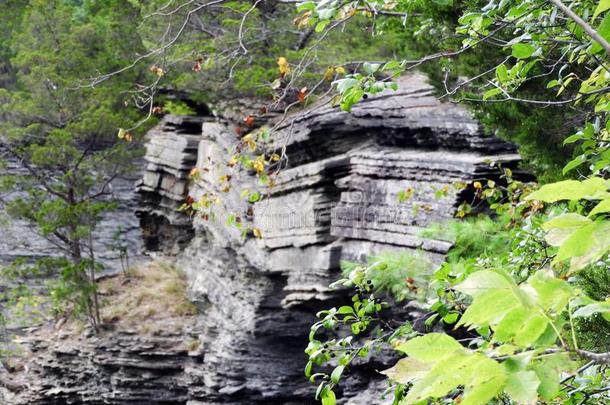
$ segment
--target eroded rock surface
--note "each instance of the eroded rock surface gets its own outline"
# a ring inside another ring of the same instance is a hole
[[[163,395],[173,395],[175,403],[206,404],[313,404],[313,388],[303,376],[308,331],[316,311],[347,299],[327,286],[338,277],[340,260],[361,260],[370,254],[384,250],[422,251],[437,264],[451,246],[446,241],[421,239],[418,232],[428,224],[452,218],[461,202],[472,197],[472,190],[452,187],[457,181],[468,184],[477,179],[499,177],[498,164],[514,169],[520,159],[512,145],[482,134],[481,129],[466,110],[451,104],[440,104],[422,75],[414,75],[400,79],[400,90],[368,98],[347,113],[321,105],[292,116],[282,125],[268,149],[285,149],[288,158],[287,167],[277,176],[273,190],[252,206],[240,194],[241,189],[257,189],[254,175],[235,171],[225,165],[239,141],[233,122],[220,118],[215,120],[168,116],[151,134],[147,170],[140,188],[143,204],[140,210],[148,247],[179,254],[175,262],[187,273],[189,295],[199,308],[198,339],[202,344],[202,357],[197,361],[183,353],[157,358],[161,362],[167,361],[167,375],[160,378]],[[138,403],[145,395],[151,405],[164,399],[146,388],[152,379],[120,372],[134,362],[152,366],[142,368],[142,375],[156,375],[154,364],[141,359],[136,338],[116,336],[109,345],[81,347],[67,357],[57,354],[46,372],[57,374],[78,358],[100,358],[116,370],[100,380],[99,397],[110,403]],[[350,371],[351,378],[341,383],[341,401],[353,404],[380,403],[379,394],[384,388],[374,371],[384,366],[382,362],[361,364]],[[221,195],[214,219],[191,218],[175,211],[189,195],[196,201],[204,196]],[[92,375],[90,366],[78,366],[57,381],[76,397],[80,391],[86,392],[83,402],[94,403],[96,389],[80,377]],[[243,237],[238,229],[225,223],[230,214],[240,214],[243,224],[261,229],[263,238]],[[115,381],[137,385],[142,377],[140,396],[130,396]],[[230,191],[222,190],[217,178],[230,173],[234,180]],[[404,203],[398,203],[399,191],[414,190]],[[195,165],[201,176],[189,183],[188,174]],[[176,235],[189,235],[180,241]],[[443,189],[440,199],[434,195]]]
[[[97,336],[84,334],[77,338],[69,334],[32,334],[21,342],[31,353],[27,373],[11,381],[15,388],[0,390],[0,398],[10,404],[38,404],[42,405],[87,404],[183,404],[188,400],[191,382],[187,378],[186,370],[198,366],[203,358],[198,350],[189,351],[188,343],[197,337],[188,331],[160,332],[149,337],[135,331],[123,330],[114,332],[103,332]]]
[[[137,211],[142,228],[145,247],[151,251],[159,251],[176,254],[184,244],[188,242],[193,236],[192,226],[190,218],[177,210],[186,200],[188,193],[188,177],[189,173],[196,163],[202,123],[210,119],[201,117],[183,116],[174,116],[170,115],[165,117],[161,124],[157,126],[148,133],[147,153],[145,157],[146,165],[142,180],[138,185],[138,191],[141,197],[141,205]]]
[[[356,106],[350,114],[328,107],[314,108],[289,118],[274,138],[270,150],[286,148],[289,166],[281,171],[270,194],[252,206],[252,216],[243,216],[243,221],[262,231],[262,239],[250,237],[244,241],[236,228],[226,225],[222,214],[214,220],[194,219],[196,237],[180,255],[178,263],[188,274],[191,297],[203,311],[204,361],[200,369],[203,378],[191,398],[207,403],[309,403],[313,389],[301,375],[306,359],[303,353],[313,315],[319,308],[335,304],[341,298],[326,286],[338,276],[340,260],[359,260],[372,253],[384,250],[421,250],[434,262],[440,262],[450,246],[446,241],[423,239],[417,235],[429,224],[453,217],[460,203],[471,196],[472,190],[452,187],[457,181],[468,184],[477,179],[498,177],[498,164],[514,169],[519,159],[513,146],[493,137],[486,137],[467,111],[457,106],[438,102],[420,74],[401,79],[400,90],[369,98]],[[225,164],[237,140],[231,122],[204,122],[197,163],[201,175],[188,192],[196,200],[205,195],[222,195],[221,207],[215,207],[216,213],[247,213],[247,205],[239,195],[240,190],[256,188],[253,175],[232,172]],[[369,365],[353,370],[356,377],[342,384],[346,398],[374,384],[374,367]],[[235,183],[230,193],[222,193],[217,178],[227,174],[234,176]],[[414,194],[405,202],[398,204],[398,193],[411,188]],[[434,197],[438,189],[447,191],[441,198]]]

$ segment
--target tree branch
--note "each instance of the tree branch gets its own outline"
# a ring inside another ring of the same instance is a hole
[[[577,24],[593,39],[601,45],[610,57],[610,44],[592,27],[585,21],[575,13],[560,0],[549,0],[553,4],[569,17]]]

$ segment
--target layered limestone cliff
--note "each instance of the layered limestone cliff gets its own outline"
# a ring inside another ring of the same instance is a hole
[[[96,403],[94,386],[78,376],[89,376],[91,368],[77,368],[60,379],[57,369],[72,366],[78,357],[89,363],[100,356],[117,375],[110,373],[99,382],[99,397],[108,403],[263,404],[313,404],[312,387],[303,376],[307,336],[316,311],[345,300],[345,294],[327,288],[338,277],[340,260],[361,260],[371,253],[387,250],[421,251],[437,264],[451,246],[446,241],[422,239],[418,234],[427,225],[453,217],[460,203],[472,197],[472,190],[452,187],[457,182],[469,184],[478,179],[499,177],[498,165],[515,169],[519,159],[513,146],[492,137],[484,136],[479,125],[464,108],[438,101],[423,76],[417,74],[399,79],[399,91],[384,93],[361,101],[350,114],[322,104],[286,118],[268,146],[269,150],[284,150],[288,160],[271,190],[260,189],[253,174],[235,170],[226,164],[239,140],[234,127],[241,125],[228,119],[166,116],[161,124],[151,132],[146,171],[140,189],[142,201],[139,213],[147,247],[176,255],[176,265],[186,272],[189,296],[199,309],[197,327],[191,330],[202,344],[196,357],[147,347],[153,344],[116,332],[108,343],[78,347],[66,354],[55,353],[50,361],[56,377],[53,381],[71,389],[73,403]],[[341,401],[353,404],[378,403],[383,386],[374,371],[384,365],[366,362],[350,370],[350,379],[342,383]],[[189,217],[175,210],[190,196],[195,201],[206,195],[222,195],[214,218]],[[241,213],[243,223],[261,230],[263,238],[245,237],[225,220],[231,213]],[[256,204],[245,202],[239,191],[258,188],[266,195]],[[168,363],[167,375],[146,358],[147,351],[160,353],[156,360]],[[232,175],[233,187],[227,193],[218,182],[219,176]],[[131,381],[131,394],[127,395],[120,384],[108,385],[115,378]],[[408,201],[397,202],[400,191],[414,190]],[[201,176],[189,182],[188,173],[196,166]],[[160,381],[157,392],[148,388],[151,381]],[[133,364],[143,364],[140,374],[133,372]],[[141,377],[142,390],[135,389]],[[446,190],[438,199],[437,190]]]
[[[459,190],[451,186],[457,182],[470,183],[477,179],[498,177],[498,165],[514,168],[520,159],[512,145],[482,134],[480,127],[462,107],[438,102],[422,76],[415,75],[400,79],[399,92],[389,92],[363,100],[350,114],[328,106],[318,106],[290,117],[282,124],[268,149],[286,151],[288,165],[275,180],[275,185],[262,201],[249,206],[239,194],[242,189],[256,189],[255,176],[233,170],[225,164],[239,140],[232,121],[203,122],[196,165],[202,175],[189,186],[188,193],[195,201],[205,195],[223,195],[215,219],[193,218],[195,237],[178,257],[178,264],[188,275],[190,296],[202,312],[204,360],[197,371],[200,376],[198,384],[191,388],[190,397],[203,403],[309,403],[312,390],[302,376],[306,338],[316,309],[331,305],[341,298],[327,287],[338,276],[340,260],[360,260],[372,253],[387,250],[421,250],[435,262],[440,261],[450,246],[446,241],[421,239],[417,234],[429,224],[453,217],[460,202],[471,197],[471,189]],[[242,219],[262,231],[262,238],[242,238],[239,230],[226,224],[222,214],[251,212]],[[354,370],[355,378],[345,384],[345,398],[363,389],[373,380],[370,366]],[[226,194],[217,179],[228,174],[233,177],[233,188]],[[411,188],[414,194],[404,203],[398,204],[398,192]],[[445,196],[436,199],[435,192],[442,189],[449,190]]]

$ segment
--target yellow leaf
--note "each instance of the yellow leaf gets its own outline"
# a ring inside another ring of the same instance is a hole
[[[242,140],[242,141],[246,143],[251,151],[254,152],[257,148],[256,142],[254,140],[252,135],[251,134],[247,134],[249,135],[244,136]]]
[[[278,67],[279,67],[279,71],[281,76],[284,76],[290,72],[290,69],[289,64],[286,58],[284,57],[279,57],[277,61]]]
[[[264,170],[264,164],[261,160],[257,160],[253,162],[253,168],[256,170],[257,174],[261,174]]]
[[[255,237],[259,239],[263,238],[262,237],[262,233],[260,229],[258,228],[253,228],[252,230]]]

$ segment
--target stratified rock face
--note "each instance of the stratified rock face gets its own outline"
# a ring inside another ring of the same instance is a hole
[[[185,370],[199,366],[201,354],[198,350],[189,351],[189,345],[197,339],[187,331],[161,331],[154,335],[144,336],[134,331],[104,332],[97,336],[84,336],[76,337],[72,334],[49,336],[49,330],[43,328],[46,335],[33,333],[23,343],[31,352],[31,357],[25,377],[12,382],[13,390],[0,390],[0,398],[3,404],[29,404],[52,405],[81,404],[184,404],[188,400],[190,383]]]
[[[454,105],[439,103],[421,75],[401,79],[400,91],[386,93],[363,101],[348,114],[331,107],[317,107],[289,118],[275,135],[270,150],[286,148],[289,166],[278,175],[271,193],[252,207],[251,216],[243,216],[242,221],[262,230],[262,239],[249,238],[243,240],[238,230],[225,224],[224,215],[247,212],[248,205],[238,195],[242,189],[256,189],[254,176],[235,172],[225,165],[237,140],[230,123],[204,122],[197,163],[201,175],[188,192],[196,200],[205,195],[222,195],[220,205],[215,206],[216,219],[196,218],[194,222],[196,237],[179,257],[179,265],[188,273],[191,297],[202,309],[204,361],[199,369],[200,385],[191,388],[190,398],[205,403],[308,403],[312,398],[312,390],[301,374],[306,360],[303,351],[314,312],[338,297],[326,286],[338,276],[339,261],[345,259],[363,259],[366,255],[383,250],[422,250],[435,262],[439,262],[450,246],[446,241],[421,239],[418,235],[424,226],[453,217],[461,201],[471,196],[471,191],[453,187],[456,182],[468,184],[477,179],[498,177],[498,165],[514,168],[519,159],[512,145],[482,134],[480,127],[465,110]],[[344,382],[345,396],[352,395],[371,384],[370,375]],[[230,193],[221,191],[218,178],[229,173],[235,182]],[[399,192],[410,189],[414,192],[406,202],[398,203]]]
[[[145,247],[151,251],[159,251],[176,254],[183,245],[193,237],[191,221],[188,216],[178,211],[179,207],[185,202],[188,192],[188,174],[196,164],[198,144],[200,140],[201,125],[207,118],[188,116],[175,116],[169,115],[164,118],[162,122],[148,133],[147,152],[145,156],[146,166],[141,183],[137,186],[141,197],[141,205],[137,211],[143,233]]]
[[[438,103],[421,74],[400,79],[400,90],[368,98],[347,113],[321,105],[288,118],[273,136],[269,151],[285,148],[289,164],[276,177],[272,193],[258,185],[254,176],[226,165],[239,140],[232,123],[222,120],[168,116],[150,135],[146,173],[140,187],[142,206],[139,211],[148,248],[175,253],[178,247],[177,265],[187,273],[190,296],[200,309],[197,328],[203,358],[146,347],[134,337],[116,336],[111,342],[70,349],[66,356],[58,353],[40,370],[60,387],[57,391],[45,391],[50,403],[121,403],[258,404],[315,404],[312,385],[303,377],[307,337],[316,312],[347,299],[327,286],[338,277],[340,260],[363,260],[367,255],[385,250],[423,251],[435,264],[441,261],[450,246],[446,241],[421,239],[418,232],[429,224],[453,217],[461,201],[472,198],[472,190],[453,187],[456,182],[469,184],[478,179],[499,177],[498,164],[514,169],[519,160],[513,146],[494,138],[483,136],[479,126],[466,111],[454,105]],[[378,361],[351,368],[348,378],[341,382],[340,401],[350,404],[382,403],[378,396],[384,387],[376,371],[385,365]],[[195,201],[203,197],[221,196],[213,208],[215,217],[192,219],[176,210],[190,195]],[[227,216],[239,214],[243,225],[261,229],[263,238],[243,237],[234,226],[227,225]],[[261,201],[251,205],[239,194],[243,189],[258,190],[265,194]],[[229,192],[218,181],[224,175],[232,175],[232,186]],[[199,178],[188,180],[193,165],[199,169]],[[401,204],[398,200],[401,191],[413,194]],[[159,351],[157,359],[164,367],[146,357]]]

